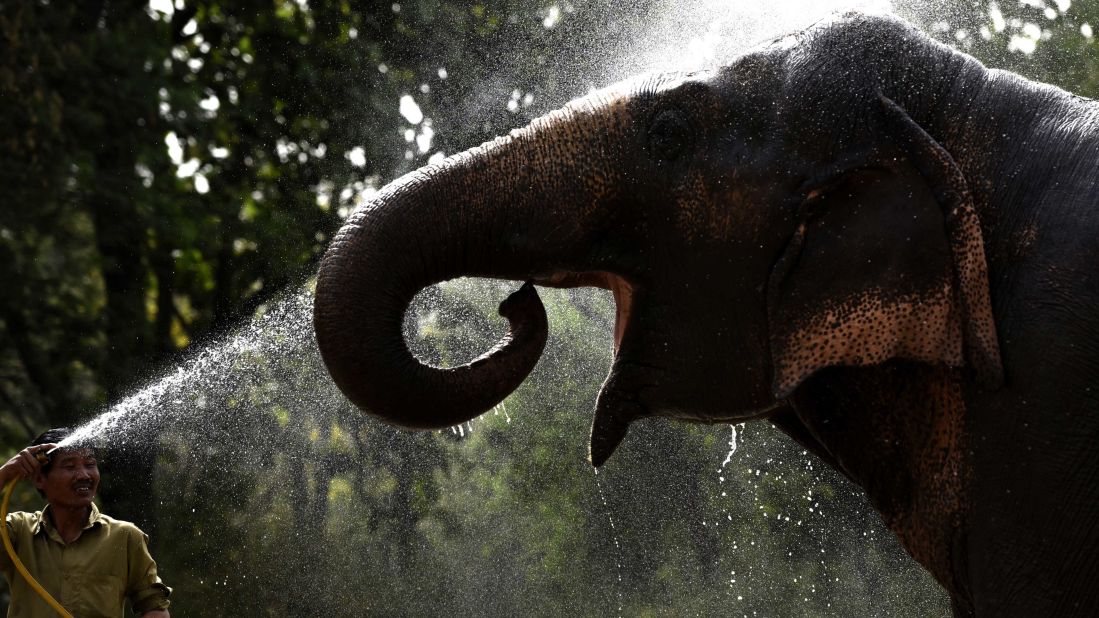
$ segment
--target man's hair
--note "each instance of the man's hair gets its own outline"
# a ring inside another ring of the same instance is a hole
[[[68,427],[60,427],[47,430],[38,436],[32,441],[31,446],[54,443],[58,443],[62,441],[73,433],[72,429]],[[42,465],[41,470],[44,474],[48,474],[52,466],[52,456],[48,462]]]

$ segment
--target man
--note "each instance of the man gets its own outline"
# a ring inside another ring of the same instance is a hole
[[[171,590],[161,582],[147,547],[147,536],[133,524],[103,515],[92,501],[100,480],[95,451],[90,448],[77,447],[57,450],[45,464],[39,460],[72,432],[67,428],[48,430],[0,468],[0,488],[14,479],[30,478],[48,503],[44,510],[34,513],[18,512],[9,514],[6,523],[13,546],[20,559],[37,581],[74,616],[82,618],[123,618],[126,598],[136,615],[145,618],[169,618],[168,606]],[[56,618],[57,612],[33,590],[16,570],[8,554],[0,548],[0,566],[12,590],[8,618]]]

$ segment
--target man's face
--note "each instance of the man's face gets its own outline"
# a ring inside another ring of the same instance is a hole
[[[55,452],[50,470],[44,475],[40,470],[35,480],[36,487],[45,494],[47,501],[56,508],[78,508],[90,506],[98,486],[100,476],[94,452],[89,448]]]

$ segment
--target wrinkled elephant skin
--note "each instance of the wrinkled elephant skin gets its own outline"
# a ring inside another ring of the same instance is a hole
[[[1006,616],[1099,615],[1099,183],[1099,104],[984,66],[892,18],[847,15],[774,42],[710,72],[648,76],[595,92],[508,135],[403,177],[350,217],[327,251],[318,276],[314,326],[322,355],[337,385],[363,410],[404,428],[425,429],[455,425],[490,409],[519,385],[537,362],[546,338],[546,317],[533,285],[525,285],[500,307],[512,328],[500,345],[468,365],[447,370],[425,366],[411,355],[401,336],[401,320],[412,297],[425,286],[460,276],[503,278],[552,286],[597,286],[612,290],[617,306],[614,362],[597,401],[591,441],[592,462],[601,466],[637,419],[658,415],[711,423],[767,418],[861,486],[905,547],[948,590],[957,615]]]

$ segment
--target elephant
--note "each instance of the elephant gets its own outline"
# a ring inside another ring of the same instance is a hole
[[[610,290],[616,303],[613,362],[595,404],[590,450],[592,464],[603,465],[634,421],[655,415],[708,424],[766,419],[859,485],[906,550],[945,588],[957,616],[1062,616],[1099,614],[1099,159],[1099,103],[986,66],[893,16],[846,13],[762,45],[714,69],[641,75],[578,98],[518,130],[397,179],[347,218],[319,264],[313,317],[316,342],[333,381],[357,407],[396,426],[420,431],[457,425],[492,408],[518,386],[537,363],[547,337],[547,319],[535,287],[595,286]],[[464,275],[524,282],[499,308],[510,330],[493,349],[464,366],[437,369],[415,359],[402,338],[402,318],[413,296],[424,287]]]

